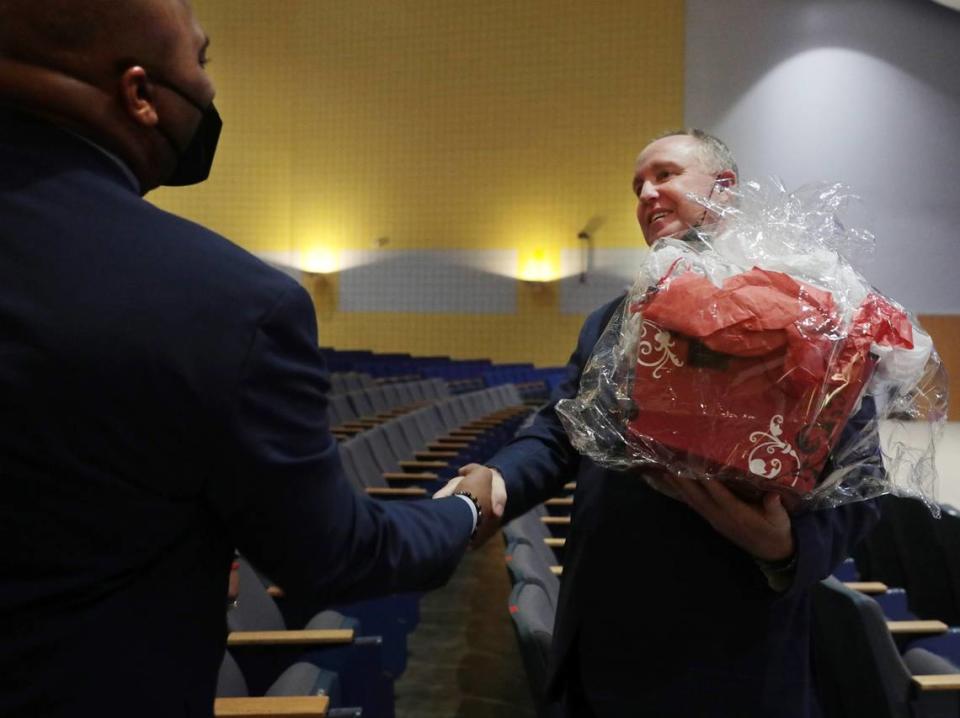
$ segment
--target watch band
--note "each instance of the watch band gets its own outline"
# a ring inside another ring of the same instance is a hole
[[[466,490],[456,490],[453,495],[463,496],[470,500],[473,504],[477,512],[476,523],[473,531],[470,537],[471,541],[475,539],[479,528],[483,520],[483,512],[479,501],[475,495]]]

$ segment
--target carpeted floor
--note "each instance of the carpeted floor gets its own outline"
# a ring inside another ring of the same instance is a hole
[[[409,658],[406,671],[395,684],[396,718],[535,718],[535,713],[507,606],[510,587],[504,563],[504,543],[499,533],[478,550],[468,553],[446,587],[422,597],[420,624],[408,639]]]

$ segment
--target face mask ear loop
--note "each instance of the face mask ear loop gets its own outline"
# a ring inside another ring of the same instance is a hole
[[[152,81],[156,84],[161,86],[175,93],[195,108],[199,112],[202,114],[206,112],[206,108],[197,102],[180,88],[174,84],[167,81],[161,78],[153,78]]]
[[[185,93],[177,86],[160,78],[153,77],[151,80],[154,84],[161,86],[173,92],[189,104],[201,114],[201,118],[206,113],[206,109],[193,100],[190,96]],[[187,148],[180,147],[171,135],[158,123],[155,127],[171,146],[178,157],[182,156]]]

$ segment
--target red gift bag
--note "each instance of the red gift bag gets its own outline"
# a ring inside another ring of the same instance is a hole
[[[831,294],[801,282],[783,273],[754,269],[726,280],[720,288],[692,271],[670,272],[645,298],[630,308],[642,315],[632,396],[636,408],[628,428],[638,441],[652,441],[695,473],[716,478],[741,479],[758,486],[805,494],[813,490],[840,432],[856,406],[875,363],[868,350],[873,342],[910,347],[912,336],[909,321],[903,313],[874,294],[867,298],[848,329],[844,329]]]

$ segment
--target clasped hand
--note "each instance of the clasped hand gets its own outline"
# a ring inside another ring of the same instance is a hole
[[[771,492],[763,494],[762,499],[756,503],[743,500],[732,492],[720,480],[701,480],[673,477],[661,477],[660,481],[665,482],[674,496],[685,503],[707,521],[716,531],[754,557],[763,561],[776,562],[784,560],[792,556],[795,550],[791,520],[779,494]]]
[[[503,515],[507,498],[505,485],[502,477],[499,473],[483,465],[472,463],[459,468],[458,476],[450,480],[444,487],[434,494],[435,499],[451,496],[457,490],[470,491],[480,502],[484,518],[478,527],[477,534],[471,545],[475,547],[480,545],[496,532],[500,525],[500,519]]]

